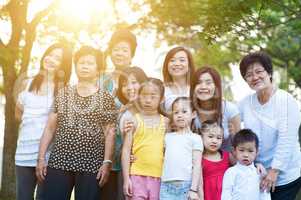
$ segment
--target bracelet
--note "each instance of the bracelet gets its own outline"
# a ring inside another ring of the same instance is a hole
[[[106,164],[112,164],[112,161],[110,160],[105,160],[101,163]]]
[[[41,161],[45,161],[45,158],[39,158],[36,160]]]
[[[196,193],[199,191],[191,189],[189,191]]]

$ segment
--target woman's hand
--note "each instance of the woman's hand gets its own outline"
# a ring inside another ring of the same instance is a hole
[[[191,191],[189,191],[188,194],[188,200],[199,200],[199,196],[198,196],[197,192]]]
[[[279,171],[276,169],[270,169],[267,174],[261,182],[261,189],[265,191],[270,191],[271,189],[273,193],[275,190],[276,182],[278,177]]]
[[[131,154],[130,157],[130,162],[131,164],[135,162],[137,159],[134,155]]]
[[[39,183],[42,183],[44,181],[47,174],[47,165],[45,159],[38,159],[37,165],[36,168],[36,176],[38,180]]]
[[[99,180],[99,186],[101,187],[105,186],[104,185],[108,180],[110,174],[110,170],[111,168],[109,163],[104,163],[100,168],[97,175],[96,179]]]

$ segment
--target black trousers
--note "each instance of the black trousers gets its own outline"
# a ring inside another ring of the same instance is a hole
[[[43,192],[44,189],[43,184],[37,185],[37,180],[35,172],[35,167],[17,166],[16,167],[16,192],[17,200],[33,200],[34,198],[34,193],[36,186],[37,188],[35,200],[42,200]]]
[[[43,199],[48,200],[69,200],[74,187],[75,200],[100,200],[100,188],[96,179],[97,174],[84,172],[73,172],[55,169],[47,167],[47,174],[44,183],[45,190]]]
[[[298,179],[292,182],[285,185],[275,187],[275,191],[271,193],[271,199],[274,200],[295,200],[299,190],[301,187],[301,177],[298,178]]]

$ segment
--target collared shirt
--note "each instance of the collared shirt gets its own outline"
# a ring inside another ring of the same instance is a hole
[[[238,163],[234,166],[229,168],[226,172],[224,176],[223,181],[222,195],[221,200],[270,200],[271,198],[269,193],[265,192],[260,192],[260,176],[257,172],[257,170],[252,162],[252,165],[246,166]]]
[[[278,89],[264,105],[259,103],[257,95],[255,94],[248,96],[240,102],[239,107],[244,127],[252,129],[257,135],[259,139],[259,154],[256,159],[256,161],[262,163],[266,169],[272,168],[280,170],[276,185],[278,186],[287,184],[297,179],[301,176],[301,154],[298,133],[299,126],[301,121],[300,110],[296,101],[290,94],[283,90]]]

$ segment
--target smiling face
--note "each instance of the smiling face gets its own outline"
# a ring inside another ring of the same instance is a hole
[[[122,41],[114,45],[111,51],[111,59],[113,63],[116,68],[121,69],[130,66],[132,59],[130,44],[129,43],[125,41]]]
[[[220,127],[216,126],[210,126],[207,130],[202,132],[202,137],[204,145],[205,151],[209,153],[214,153],[218,151],[221,147],[223,140],[223,131]]]
[[[171,57],[168,63],[168,71],[172,78],[182,77],[186,77],[188,72],[189,72],[189,63],[188,58],[186,52],[182,51],[178,51],[173,57]]]
[[[92,80],[96,79],[99,73],[97,69],[97,64],[95,56],[91,55],[88,54],[88,55],[81,56],[78,60],[76,64],[76,72],[79,80]]]
[[[269,74],[268,73],[260,63],[254,63],[247,68],[246,73],[244,78],[252,90],[259,91],[266,88],[271,86],[272,84],[271,79],[271,75]]]
[[[234,149],[234,153],[238,162],[243,165],[245,165],[247,166],[253,163],[257,155],[257,151],[255,141],[253,142],[246,142],[238,144],[236,148]]]
[[[191,106],[190,101],[186,100],[182,100],[175,102],[173,105],[172,112],[172,116],[173,122],[179,131],[179,129],[182,129],[189,128],[191,125],[192,120],[195,116],[195,112],[193,112]]]
[[[197,99],[201,101],[205,101],[209,100],[214,97],[216,87],[212,76],[207,72],[202,74],[199,77],[198,82],[195,87],[194,92],[195,95]]]
[[[59,48],[55,48],[46,55],[43,60],[43,68],[48,72],[52,73],[57,70],[60,66],[62,62],[63,53],[63,49]]]
[[[127,81],[123,83],[122,88],[122,93],[125,98],[130,102],[132,102],[137,99],[138,95],[139,87],[140,89],[140,84],[136,78],[133,74],[130,74],[128,77]]]

